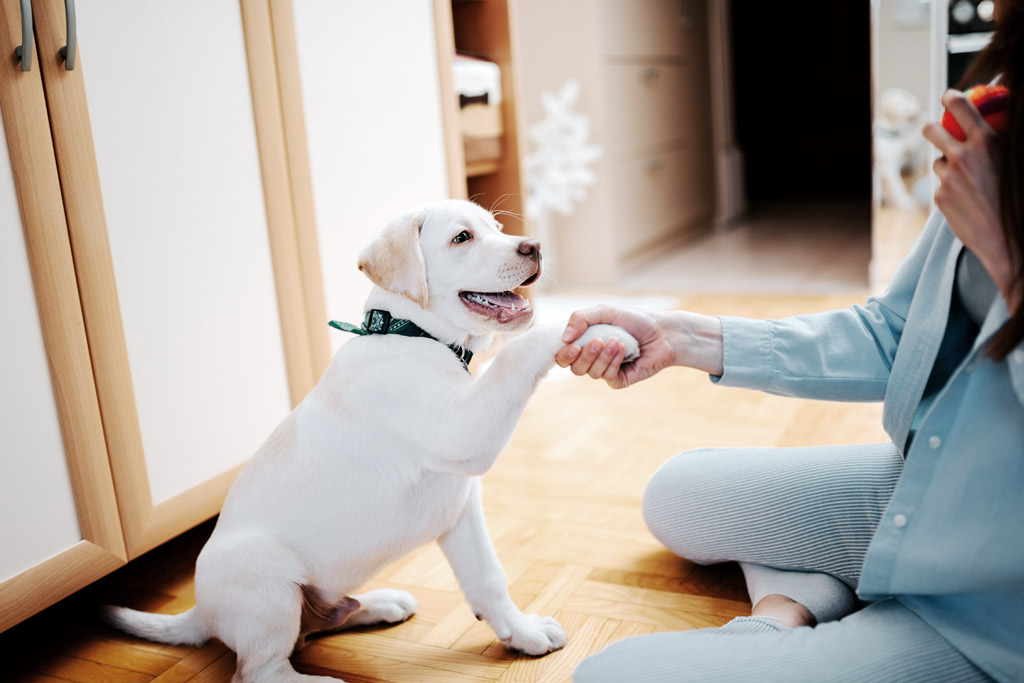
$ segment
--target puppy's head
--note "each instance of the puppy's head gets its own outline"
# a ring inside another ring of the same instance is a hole
[[[888,88],[882,92],[879,98],[876,123],[887,130],[896,131],[906,125],[916,122],[922,111],[920,103],[916,97],[908,91],[898,88]]]
[[[534,314],[529,302],[515,290],[534,283],[541,274],[540,246],[537,241],[505,234],[492,214],[472,202],[453,200],[422,205],[413,210],[397,215],[360,255],[359,268],[379,287],[405,297],[470,333],[515,332],[528,326]]]

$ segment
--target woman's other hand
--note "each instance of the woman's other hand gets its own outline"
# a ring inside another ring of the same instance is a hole
[[[926,125],[923,131],[924,137],[937,147],[943,156],[934,162],[933,168],[941,183],[935,194],[936,205],[945,217],[954,233],[981,261],[1006,296],[1014,272],[1001,221],[998,171],[999,157],[998,136],[961,92],[949,89],[942,97],[942,104],[958,122],[966,135],[966,140],[962,142],[956,139],[938,123],[933,122]]]

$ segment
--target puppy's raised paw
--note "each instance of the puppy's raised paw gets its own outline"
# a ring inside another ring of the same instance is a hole
[[[564,630],[558,622],[552,617],[542,617],[538,615],[523,615],[523,619],[515,628],[506,643],[509,649],[531,655],[536,656],[544,655],[561,648],[567,643],[567,637]]]
[[[638,342],[632,335],[620,327],[606,324],[595,324],[590,326],[574,343],[581,348],[594,339],[602,340],[606,342],[614,339],[619,341],[626,347],[626,353],[623,362],[628,363],[638,358],[640,354]]]

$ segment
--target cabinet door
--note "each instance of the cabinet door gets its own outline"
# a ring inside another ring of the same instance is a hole
[[[38,67],[24,73],[14,60],[4,60],[0,66],[0,287],[0,319],[4,320],[0,349],[0,519],[0,632],[124,563],[125,555],[82,317],[43,92]],[[0,8],[0,54],[10,54],[21,42],[18,4],[4,3]]]
[[[693,224],[710,219],[708,201],[711,191],[709,174],[703,173],[693,146],[681,146],[610,165],[609,175],[614,185],[619,191],[613,199],[613,217],[618,225],[628,225],[631,229],[621,233],[618,243],[620,254],[625,258],[648,252],[657,246],[687,233]]]
[[[705,131],[694,131],[695,112],[692,102],[695,89],[693,68],[686,64],[658,63],[638,63],[634,64],[609,64],[605,66],[606,92],[615,94],[607,100],[610,129],[609,151],[613,157],[634,156],[641,151],[646,152],[668,145],[693,142],[693,138]]]
[[[603,16],[603,53],[612,58],[633,58],[637,56],[679,58],[689,59],[694,57],[692,28],[699,22],[696,0],[601,0],[600,12]]]
[[[356,267],[358,251],[395,213],[422,202],[444,199],[449,195],[432,0],[378,0],[374,2],[339,2],[335,0],[294,0],[294,22],[309,142],[309,153],[327,310],[331,318],[359,321],[363,306],[372,284]],[[333,348],[347,341],[348,335],[332,334]]]
[[[279,103],[264,101],[275,89],[272,34],[267,3],[198,0],[170,3],[111,0],[77,3],[78,55],[75,71],[66,71],[56,55],[65,41],[63,1],[45,0],[35,3],[40,53],[63,189],[116,488],[130,557],[145,551],[216,513],[238,470],[312,384],[308,351],[288,342],[306,334],[295,255],[286,177],[282,176]]]

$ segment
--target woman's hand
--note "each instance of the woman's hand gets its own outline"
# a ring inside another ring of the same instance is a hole
[[[977,256],[1011,304],[1009,293],[1014,271],[1013,260],[1005,240],[1001,219],[998,175],[999,153],[997,134],[984,120],[976,108],[959,91],[949,90],[942,96],[942,104],[957,121],[968,138],[961,143],[937,123],[929,123],[923,128],[924,137],[937,147],[943,156],[934,162],[933,168],[941,184],[935,195],[936,206],[944,215],[953,231],[969,250]]]
[[[571,316],[562,339],[567,345],[556,354],[556,362],[563,367],[570,367],[576,375],[588,375],[596,379],[603,379],[613,388],[624,388],[649,377],[672,365],[686,365],[721,375],[722,350],[721,325],[717,318],[682,311],[670,312],[655,312],[638,309],[603,305],[575,313]],[[590,326],[599,323],[611,324],[623,328],[637,340],[640,350],[639,358],[622,366],[625,350],[621,342],[593,340],[584,349],[572,343]]]

